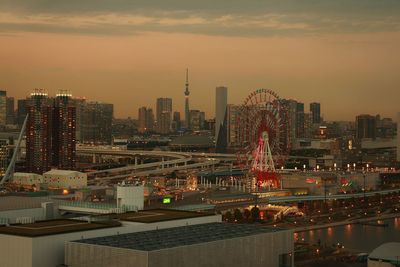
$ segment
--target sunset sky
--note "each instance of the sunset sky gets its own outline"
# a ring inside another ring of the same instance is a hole
[[[9,96],[20,98],[27,96],[34,88],[46,88],[50,94],[55,94],[58,89],[69,89],[73,95],[115,104],[115,117],[136,117],[139,106],[155,106],[156,97],[172,97],[174,109],[183,112],[184,98],[185,68],[190,70],[191,108],[204,110],[209,118],[214,116],[215,86],[226,85],[229,91],[229,103],[240,104],[249,93],[258,88],[271,88],[283,98],[290,98],[304,101],[306,105],[314,101],[322,103],[322,115],[328,120],[354,120],[355,115],[362,113],[379,114],[393,118],[400,108],[400,0],[203,0],[199,1],[181,0],[59,0],[0,0],[0,88],[6,90]]]

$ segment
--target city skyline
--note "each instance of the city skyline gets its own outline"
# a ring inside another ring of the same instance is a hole
[[[50,4],[40,0],[30,0],[23,3],[7,0],[3,0],[0,10],[0,55],[3,63],[0,67],[0,88],[17,99],[24,98],[36,87],[52,90],[67,89],[75,95],[115,104],[116,117],[136,117],[137,109],[145,103],[154,107],[156,97],[171,97],[174,102],[174,110],[184,113],[185,68],[190,68],[190,102],[192,108],[206,111],[207,117],[214,117],[214,103],[211,99],[217,86],[229,87],[229,104],[240,104],[251,91],[260,88],[267,88],[276,91],[281,98],[294,99],[305,103],[318,102],[322,104],[322,116],[328,120],[354,120],[355,116],[362,113],[375,114],[394,118],[397,111],[397,100],[400,96],[400,79],[397,74],[400,64],[395,55],[400,44],[399,19],[400,2],[391,0],[379,1],[346,1],[346,3],[327,1],[304,1],[300,4],[293,0],[244,3],[238,0],[229,4],[204,1],[200,3],[190,3],[177,0],[167,4],[160,1],[144,1],[134,4],[129,1],[120,0],[115,3],[92,1]]]

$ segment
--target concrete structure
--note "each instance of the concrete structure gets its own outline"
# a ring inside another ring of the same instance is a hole
[[[217,149],[218,151],[225,152],[224,150],[226,149],[227,143],[227,91],[227,87],[220,86],[222,87],[216,87],[215,114],[215,137]]]
[[[125,207],[130,209],[131,210],[143,210],[144,204],[144,187],[141,185],[127,185],[123,184],[117,186],[117,208],[121,208]]]
[[[49,187],[62,188],[79,188],[86,187],[87,185],[87,174],[76,171],[66,170],[59,170],[53,169],[43,174],[44,178],[44,182],[48,184]]]
[[[400,111],[397,115],[397,162],[400,162]]]
[[[127,266],[146,267],[167,267],[171,266],[180,267],[201,267],[205,266],[216,267],[232,266],[239,267],[251,266],[286,267],[293,266],[293,232],[289,230],[270,229],[253,225],[228,224],[224,223],[211,223],[150,231],[74,241],[66,243],[66,265],[75,267],[92,266],[116,266],[123,267]]]
[[[12,226],[14,225],[0,227],[0,266],[15,267],[50,267],[59,266],[64,263],[64,247],[66,241],[124,234],[129,233],[183,226],[216,222],[221,222],[221,216],[207,213],[190,212],[167,210],[150,210],[151,211],[129,213],[118,215],[117,221],[97,221],[90,222],[87,220],[70,220],[62,219],[39,222],[31,224],[20,225]],[[96,266],[94,265],[85,265],[88,266]]]
[[[392,242],[390,243],[386,243],[380,246],[371,252],[371,253],[368,257],[368,267],[393,267],[400,266],[400,243],[398,242]]]
[[[37,188],[40,184],[44,183],[44,177],[41,175],[33,173],[28,173],[16,172],[18,173],[14,173],[13,178],[12,176],[11,182],[17,185],[24,186],[29,186],[29,187],[33,186],[37,186]]]

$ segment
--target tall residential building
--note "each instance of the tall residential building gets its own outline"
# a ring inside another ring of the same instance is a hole
[[[138,110],[138,115],[139,129],[138,129],[140,133],[143,133],[154,130],[153,129],[154,123],[154,116],[152,108],[142,107]]]
[[[57,167],[59,169],[63,169],[70,170],[75,169],[76,161],[76,108],[71,100],[71,94],[65,91],[60,91],[60,93],[56,95],[54,102],[53,115],[53,125],[52,129],[53,133],[52,139],[53,155],[52,165]]]
[[[15,104],[14,97],[7,97],[6,100],[6,124],[15,124]]]
[[[216,145],[217,151],[222,152],[226,151],[227,143],[227,91],[227,87],[219,86],[221,87],[216,87],[215,118],[215,135]]]
[[[304,138],[305,136],[304,117],[304,103],[298,102],[297,101],[296,114],[296,137],[299,138]]]
[[[29,103],[29,99],[19,99],[17,102],[17,123],[19,127],[22,127],[23,124],[26,116],[27,114],[27,108]]]
[[[370,138],[375,139],[376,137],[376,117],[374,116],[364,114],[356,117],[356,138],[359,140],[366,138]]]
[[[29,106],[27,107],[28,117],[26,132],[26,155],[27,169],[29,172],[41,174],[51,169],[52,153],[52,108],[49,104],[48,94],[43,91],[45,90],[36,89],[31,95]]]
[[[312,118],[312,122],[313,124],[317,124],[321,123],[321,107],[320,103],[317,103],[313,102],[315,103],[310,103],[310,111]]]
[[[114,109],[113,104],[97,102],[87,102],[85,107],[85,111],[82,117],[82,130],[81,128],[82,136],[82,142],[86,143],[105,144],[111,144],[112,140],[112,131],[113,111]]]
[[[188,71],[188,69],[186,69],[186,77],[185,90],[184,95],[185,93],[185,127],[189,129],[190,129],[190,120],[189,97],[190,94],[189,89]]]
[[[198,110],[191,110],[190,113],[190,121],[191,129],[194,131],[204,130],[205,117],[205,113]]]
[[[158,97],[156,106],[157,126],[157,132],[161,134],[166,134],[170,133],[171,129],[172,117],[172,99],[170,98],[159,98]]]
[[[6,102],[7,96],[6,91],[0,91],[0,126],[5,126],[6,124]]]
[[[172,121],[173,126],[172,127],[175,132],[180,130],[182,127],[181,123],[181,119],[180,112],[176,111],[173,114],[173,123]]]

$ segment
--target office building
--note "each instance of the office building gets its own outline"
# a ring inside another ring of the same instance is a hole
[[[317,103],[313,102],[315,103],[310,103],[310,111],[312,118],[312,122],[313,124],[317,124],[321,123],[321,107],[320,103]]]
[[[313,136],[313,128],[314,130],[313,123],[313,114],[311,113],[304,113],[304,137],[307,138],[312,138]]]
[[[6,91],[0,91],[0,127],[3,126],[3,128],[6,124],[6,103],[7,95]]]
[[[95,102],[89,102],[85,105],[84,112],[81,119],[83,120],[81,125],[82,129],[81,128],[82,141],[83,143],[106,144],[111,144],[112,140],[112,132],[113,112],[114,108],[113,104],[99,102],[93,101]]]
[[[72,106],[71,96],[72,95],[65,91],[61,91],[56,96],[54,101],[52,131],[52,145],[53,153],[52,166],[59,168],[57,169],[71,170],[75,169],[76,159],[76,107]]]
[[[26,130],[26,159],[28,172],[40,174],[51,169],[52,153],[52,108],[49,104],[48,94],[43,89],[36,89],[31,95],[30,103],[27,109],[28,114],[28,118]]]
[[[6,100],[6,124],[11,125],[15,124],[15,102],[13,97],[7,97]]]
[[[174,132],[179,131],[182,127],[180,112],[176,111],[173,113],[173,117],[172,128]]]
[[[29,103],[29,100],[27,99],[19,99],[17,102],[17,123],[19,127],[22,127],[23,124],[27,114],[27,107]]]
[[[227,140],[228,146],[234,146],[237,142],[236,138],[237,132],[237,123],[238,115],[240,110],[240,106],[231,104],[230,103],[227,107]]]
[[[172,99],[170,98],[159,98],[157,99],[156,110],[157,128],[157,132],[161,134],[166,134],[170,133],[171,129],[172,117]]]
[[[366,138],[376,139],[376,117],[374,116],[364,114],[356,117],[356,138],[359,140]]]
[[[295,123],[296,129],[296,138],[304,138],[305,136],[304,117],[304,103],[298,102],[297,101],[296,110],[296,125]]]
[[[215,135],[216,145],[217,151],[222,152],[226,151],[227,143],[227,91],[227,87],[219,86],[221,87],[216,87],[215,118]]]
[[[154,114],[152,109],[147,107],[141,107],[138,112],[138,119],[139,127],[138,129],[140,133],[143,133],[148,132],[153,130],[154,124]]]
[[[205,117],[205,113],[198,110],[190,110],[190,122],[191,130],[196,131],[202,130],[204,129]]]

